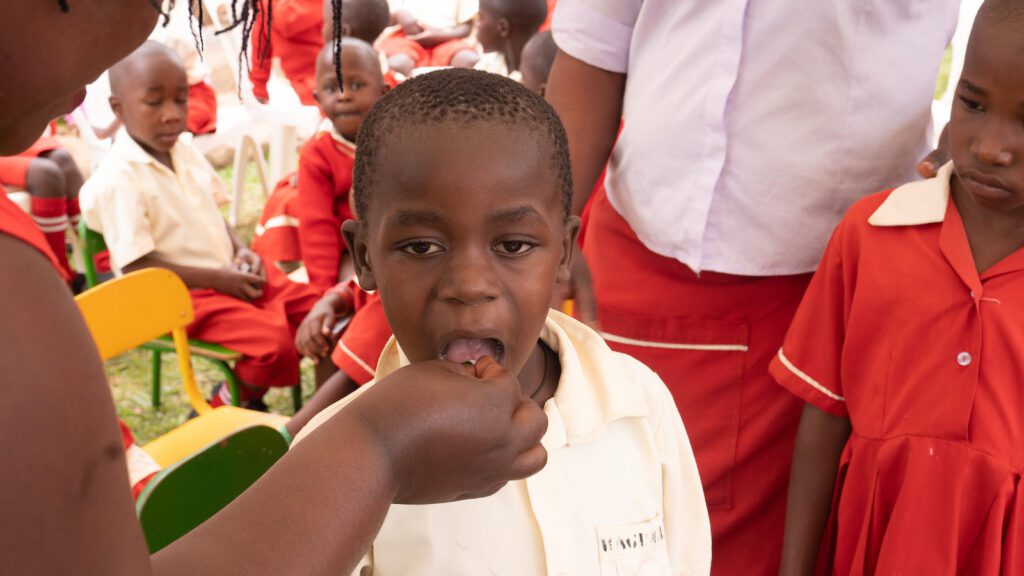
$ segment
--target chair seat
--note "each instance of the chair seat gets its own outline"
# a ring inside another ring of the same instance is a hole
[[[189,339],[189,348],[192,355],[226,362],[235,361],[241,358],[243,354],[213,343],[193,339]],[[149,341],[140,347],[149,350],[157,350],[163,352],[174,352],[174,342],[168,334]]]
[[[231,406],[220,406],[207,413],[194,418],[142,447],[160,466],[167,467],[207,446],[211,443],[228,436],[242,429],[256,425],[262,425],[278,430],[288,422],[289,418],[278,414],[259,412]]]

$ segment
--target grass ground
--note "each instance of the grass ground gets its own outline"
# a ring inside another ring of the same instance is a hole
[[[183,423],[191,408],[183,391],[176,356],[164,353],[162,363],[162,405],[158,409],[152,407],[150,397],[150,353],[142,350],[133,350],[107,362],[105,366],[118,414],[132,430],[138,444],[144,444]],[[264,201],[253,169],[247,174],[244,207],[237,230],[243,241],[250,241]],[[218,370],[201,358],[193,358],[193,364],[200,387],[208,395],[211,388],[222,379]],[[271,410],[284,414],[292,414],[291,390],[286,388],[271,390],[265,399]],[[304,395],[307,399],[314,389],[312,367],[304,362],[302,372]],[[218,171],[227,185],[232,182],[232,170],[230,166]]]

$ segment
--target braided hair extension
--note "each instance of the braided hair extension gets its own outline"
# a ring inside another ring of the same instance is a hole
[[[261,62],[270,55],[271,45],[270,27],[272,22],[273,0],[231,0],[231,21],[222,29],[213,33],[222,34],[241,27],[241,46],[239,56],[239,76],[242,69],[249,69],[249,60],[248,53],[252,31],[259,17],[263,28],[263,33],[256,43],[262,43],[262,48],[257,56]],[[189,4],[190,27],[198,49],[201,55],[205,47],[202,34],[205,11],[203,0],[186,0]],[[339,84],[342,84],[341,58],[341,30],[342,0],[331,0],[333,12],[334,30],[332,41],[335,61],[335,70]],[[150,4],[163,18],[163,26],[168,24],[171,12],[176,0],[147,0]],[[57,0],[60,10],[66,14],[70,11],[69,0]],[[260,9],[265,1],[267,10]],[[166,12],[163,8],[165,1],[168,7]]]

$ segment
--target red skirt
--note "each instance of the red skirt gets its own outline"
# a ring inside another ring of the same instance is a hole
[[[774,277],[747,277],[708,272],[698,275],[677,260],[660,256],[647,249],[603,194],[596,195],[591,206],[584,251],[591,268],[601,330],[612,348],[638,358],[661,376],[673,394],[693,446],[710,515],[713,540],[713,575],[778,574],[791,455],[802,403],[774,382],[767,366],[779,347],[812,274]]]

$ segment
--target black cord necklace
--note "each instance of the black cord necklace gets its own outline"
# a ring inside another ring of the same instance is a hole
[[[542,376],[538,385],[534,391],[528,396],[532,399],[538,394],[545,384],[549,371],[549,355],[545,344],[541,343],[542,352],[544,355],[544,368]]]

